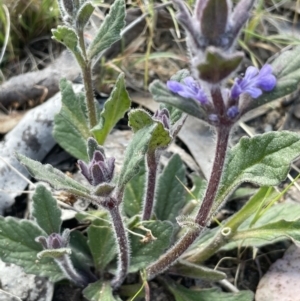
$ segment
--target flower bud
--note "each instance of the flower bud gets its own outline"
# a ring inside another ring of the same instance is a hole
[[[153,116],[153,119],[159,121],[163,124],[164,128],[170,130],[171,125],[170,120],[170,116],[169,112],[166,108],[162,108],[164,109],[158,110],[156,111]]]
[[[114,165],[115,159],[116,158],[106,158],[104,154],[99,150],[95,150],[93,156],[92,160],[87,164],[80,160],[78,160],[79,167],[84,177],[88,180],[91,185],[96,186],[102,183],[110,183],[113,177],[115,164]]]

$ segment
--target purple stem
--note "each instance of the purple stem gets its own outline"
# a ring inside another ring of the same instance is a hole
[[[231,126],[221,126],[217,130],[217,142],[214,161],[210,178],[206,192],[201,206],[195,219],[195,222],[201,227],[205,227],[207,224],[209,215],[218,189],[222,174],[223,167],[225,162],[226,154]]]
[[[114,229],[116,235],[116,239],[118,246],[119,259],[118,260],[118,266],[117,273],[115,277],[111,282],[112,287],[115,289],[119,287],[123,282],[126,277],[128,271],[129,261],[129,251],[128,240],[126,232],[122,218],[120,212],[119,207],[120,206],[116,205],[109,208],[109,212],[111,216]]]
[[[143,221],[148,220],[151,218],[153,210],[155,194],[156,181],[157,171],[157,166],[158,166],[156,157],[155,150],[153,151],[149,151],[146,156],[148,171],[147,187],[145,199],[144,204],[142,219]]]
[[[87,286],[88,283],[86,279],[77,272],[73,266],[73,265],[69,256],[69,255],[66,254],[61,257],[55,259],[55,260],[69,280],[70,280],[79,286],[83,286],[81,287]]]
[[[212,170],[206,191],[202,204],[195,219],[195,223],[197,223],[200,227],[188,230],[184,236],[164,255],[146,269],[147,276],[148,280],[153,278],[167,269],[171,265],[175,263],[183,253],[187,250],[200,234],[209,221],[208,220],[210,211],[217,192],[221,177],[223,168],[225,161],[230,131],[232,126],[228,124],[224,125],[221,121],[221,125],[217,129],[217,140],[216,151]],[[216,91],[215,92],[214,97],[220,98],[214,101],[215,105],[220,100],[221,94]],[[224,110],[224,105],[219,108],[219,112]]]

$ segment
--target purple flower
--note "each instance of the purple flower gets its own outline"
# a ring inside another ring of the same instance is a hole
[[[245,74],[245,77],[242,79],[239,78],[235,80],[235,82],[231,90],[231,99],[237,99],[242,93],[246,93],[250,94],[252,98],[257,98],[262,95],[263,91],[269,91],[273,90],[276,85],[276,78],[272,73],[272,69],[271,65],[265,64],[260,71],[256,68],[252,66],[248,67]]]
[[[208,103],[208,99],[205,93],[201,87],[200,87],[199,83],[189,76],[184,79],[184,84],[181,83],[176,81],[171,80],[167,82],[167,86],[170,91],[179,95],[185,98],[190,98],[194,99],[204,105]]]
[[[114,166],[115,158],[106,158],[104,154],[99,150],[96,150],[93,155],[93,158],[89,164],[84,163],[83,161],[79,160],[78,161],[79,166],[82,173],[89,182],[91,185],[96,186],[104,182],[108,183],[112,181],[114,170]]]
[[[232,119],[233,119],[239,114],[239,110],[237,106],[231,106],[227,111],[227,116]]]

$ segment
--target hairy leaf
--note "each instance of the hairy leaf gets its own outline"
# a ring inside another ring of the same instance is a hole
[[[43,250],[42,245],[34,241],[37,236],[44,236],[47,234],[31,221],[25,220],[21,221],[11,217],[5,217],[0,216],[0,257],[5,262],[12,263],[22,267],[26,273],[47,277],[54,282],[61,280],[65,277],[56,263],[50,258],[43,258],[39,260],[37,258],[37,254]]]
[[[243,137],[238,144],[229,151],[227,155],[227,162],[224,169],[220,187],[217,196],[214,206],[213,213],[220,205],[239,184],[243,182],[250,182],[262,186],[271,186],[278,185],[286,178],[290,168],[291,161],[297,158],[300,154],[300,135],[292,132],[283,131],[281,132],[272,132],[255,136],[251,138]]]
[[[62,96],[62,107],[59,113],[55,116],[54,120],[54,124],[53,135],[56,141],[69,153],[75,157],[82,160],[87,161],[88,159],[86,142],[87,138],[91,136],[89,131],[87,118],[86,117],[86,109],[85,105],[84,96],[82,93],[76,94],[75,93],[72,87],[72,84],[65,79],[60,80],[60,88]]]
[[[124,0],[117,0],[113,2],[110,8],[110,12],[105,18],[96,36],[90,45],[88,49],[88,55],[89,59],[93,59],[102,51],[108,48],[115,42],[121,39],[120,35],[121,31],[125,25],[125,4]]]
[[[115,86],[109,98],[105,103],[103,111],[101,112],[99,124],[95,126],[92,130],[98,143],[101,145],[103,145],[107,136],[119,120],[124,117],[124,114],[129,110],[131,105],[131,101],[128,93],[125,87],[124,74],[120,74],[118,78]]]
[[[61,26],[59,25],[56,29],[52,29],[52,34],[53,34],[52,38],[63,44],[73,53],[77,60],[80,65],[84,65],[84,59],[78,46],[78,43],[79,39],[74,29],[72,29],[66,26]]]
[[[141,129],[134,134],[133,138],[128,146],[126,150],[125,156],[123,164],[118,180],[118,187],[124,187],[139,171],[139,167],[140,163],[143,159],[148,149],[148,145],[151,138],[152,133],[156,125],[151,125],[153,126],[148,126]]]
[[[90,284],[89,285],[89,286],[83,290],[83,294],[86,299],[90,301],[120,301],[119,297],[115,296],[113,296],[112,288],[111,288],[110,284],[101,280],[94,283]]]
[[[146,170],[144,161],[141,161],[141,163],[139,167],[139,173],[130,180],[125,189],[123,201],[125,213],[130,217],[140,213],[142,208],[142,203],[144,195],[144,188],[146,180]]]
[[[171,268],[171,273],[174,273],[183,276],[196,279],[200,279],[210,281],[218,281],[226,278],[226,274],[217,270],[214,270],[207,267],[188,262],[189,261],[180,260],[175,266]]]
[[[228,293],[222,292],[218,289],[212,288],[214,289],[208,289],[194,290],[186,288],[174,282],[168,281],[170,282],[164,282],[166,286],[174,296],[176,301],[213,301],[211,300],[218,301],[253,301],[254,295],[252,291],[241,291],[237,293]]]
[[[222,248],[223,249],[229,250],[241,245],[248,246],[254,246],[259,247],[282,240],[291,238],[297,241],[300,241],[300,205],[296,203],[283,203],[274,205],[261,215],[252,227],[250,227],[253,220],[254,215],[244,221],[239,228],[237,233],[233,237],[231,242]]]
[[[115,257],[116,253],[116,246],[115,237],[112,228],[107,226],[97,226],[93,224],[88,228],[88,244],[92,254],[96,270],[103,272],[108,263]]]
[[[171,138],[169,130],[164,128],[163,124],[161,122],[153,120],[149,113],[148,113],[142,109],[135,109],[137,110],[132,110],[129,115],[129,124],[133,130],[135,132],[146,126],[156,125],[154,130],[153,130],[151,139],[150,140],[148,146],[149,151],[153,151],[158,148],[163,148],[167,146],[171,141]]]
[[[171,223],[167,221],[162,222],[160,221],[154,221],[150,223],[144,223],[144,227],[150,230],[152,234],[156,240],[145,242],[141,241],[141,237],[135,235],[129,234],[131,243],[131,261],[129,271],[131,272],[135,272],[146,267],[148,265],[160,257],[164,252],[170,245],[172,237],[173,227]],[[145,231],[143,231],[137,228],[130,229],[140,234],[145,235]]]
[[[85,235],[80,231],[76,230],[72,230],[70,234],[70,247],[72,251],[71,255],[71,259],[73,263],[75,268],[81,271],[85,271],[90,274],[90,267],[93,267],[93,262],[91,252],[87,243],[87,239]]]
[[[77,196],[86,198],[90,199],[90,192],[88,188],[77,182],[57,169],[54,168],[49,164],[44,165],[37,161],[35,161],[23,155],[16,153],[17,158],[28,170],[37,180],[43,181],[48,183],[55,189],[60,190],[64,190],[73,194]]]
[[[92,4],[91,2],[85,2],[81,7],[78,12],[76,18],[76,23],[78,29],[79,27],[82,31],[84,28],[87,24],[95,8]]]
[[[200,63],[197,67],[199,71],[200,77],[203,80],[211,83],[212,84],[216,84],[223,80],[231,74],[238,67],[242,60],[245,55],[241,52],[237,52],[228,54],[223,51],[213,47],[209,47],[206,52],[206,57],[205,61]]]
[[[52,233],[60,233],[61,223],[62,225],[61,216],[61,211],[57,204],[56,200],[52,195],[50,191],[45,188],[45,186],[39,184],[36,188],[35,192],[32,198],[33,200],[33,211],[32,215],[36,220],[37,224],[49,235]]]
[[[172,222],[176,222],[176,217],[178,216],[180,211],[183,207],[185,203],[185,190],[184,186],[185,180],[185,169],[182,161],[179,155],[175,154],[170,160],[158,180],[156,196],[155,213],[159,220],[168,220]]]

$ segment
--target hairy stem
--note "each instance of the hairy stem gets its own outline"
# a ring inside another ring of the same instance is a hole
[[[211,174],[203,201],[201,206],[195,219],[195,223],[199,226],[192,229],[188,230],[186,234],[164,255],[146,269],[147,276],[148,280],[153,278],[167,269],[171,265],[175,263],[179,258],[191,245],[201,233],[203,229],[209,221],[208,222],[209,215],[220,181],[225,160],[231,126],[231,125],[222,126],[222,125],[217,128],[217,142],[215,156]]]
[[[157,166],[158,166],[156,157],[155,150],[153,151],[149,151],[146,156],[148,171],[147,188],[145,198],[143,211],[142,220],[149,220],[151,217],[153,210],[155,194],[156,181],[157,171]]]
[[[222,126],[217,128],[217,142],[214,161],[209,181],[203,201],[196,217],[195,222],[201,227],[205,227],[208,221],[209,214],[211,210],[219,185],[222,174],[223,167],[225,162],[226,154],[231,126]]]
[[[186,256],[183,258],[189,262],[195,263],[199,264],[203,262],[208,259],[214,254],[223,246],[228,243],[228,241],[232,235],[228,236],[223,235],[221,230],[219,231],[211,242],[204,248],[195,254],[194,252],[191,256]]]
[[[66,254],[61,257],[55,259],[56,263],[57,262],[61,269],[67,277],[70,280],[79,286],[85,286],[88,284],[87,279],[86,279],[75,270],[75,268],[74,268],[70,258],[69,255]]]
[[[129,251],[128,238],[125,229],[123,221],[120,213],[119,206],[113,206],[113,207],[109,209],[110,214],[112,219],[112,222],[116,236],[118,246],[118,250],[119,256],[117,273],[115,277],[112,281],[111,284],[114,289],[119,287],[123,282],[126,276],[128,271],[129,261]]]
[[[80,30],[79,32],[78,30],[79,43],[84,59],[84,63],[80,65],[81,68],[83,81],[86,94],[86,100],[87,110],[89,122],[89,128],[92,129],[97,123],[96,104],[94,99],[94,95],[92,83],[92,72],[91,63],[88,59],[86,53],[86,49],[84,39],[84,35],[82,30]]]

